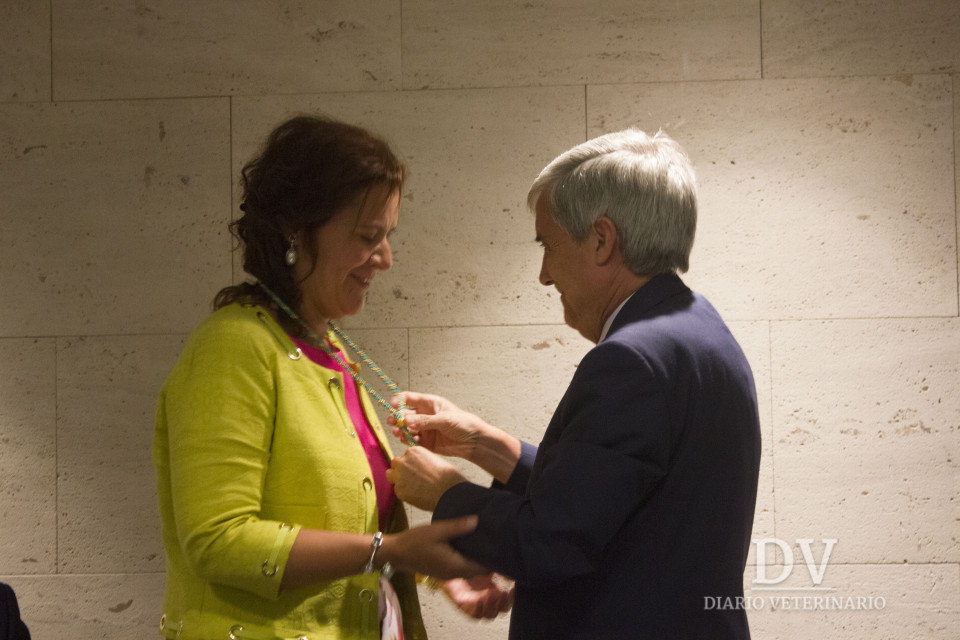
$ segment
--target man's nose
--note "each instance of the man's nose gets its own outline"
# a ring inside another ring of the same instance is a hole
[[[542,262],[539,276],[539,280],[542,285],[548,286],[554,283],[547,269],[545,258]]]

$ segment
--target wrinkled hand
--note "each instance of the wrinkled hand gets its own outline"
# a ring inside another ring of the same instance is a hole
[[[489,572],[486,568],[466,558],[450,546],[450,540],[472,532],[477,526],[477,516],[469,516],[462,518],[441,521],[405,530],[399,533],[385,536],[381,549],[394,568],[402,571],[417,572],[444,580],[456,578],[469,578]]]
[[[433,511],[442,494],[448,489],[467,479],[452,464],[423,447],[410,447],[403,455],[392,460],[390,469],[386,471],[387,480],[393,483],[397,497],[401,500],[426,511]]]
[[[452,579],[444,583],[443,590],[454,604],[467,615],[477,619],[485,618],[490,619],[496,618],[499,614],[507,612],[512,608],[514,593],[514,586],[511,582],[509,587],[504,587],[499,584],[507,579],[495,574],[486,574],[467,579]]]
[[[430,394],[424,394],[408,391],[394,397],[390,402],[395,408],[399,407],[401,397],[405,401],[407,410],[404,416],[405,423],[419,444],[437,453],[471,460],[481,431],[488,425],[477,416],[461,409],[445,398]],[[388,416],[388,423],[394,426],[393,432],[395,436],[402,437],[400,429],[396,427],[396,420],[394,416]]]

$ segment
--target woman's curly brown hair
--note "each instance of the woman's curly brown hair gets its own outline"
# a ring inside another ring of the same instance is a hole
[[[244,166],[241,173],[242,215],[229,225],[231,232],[239,241],[242,249],[244,270],[273,291],[294,310],[300,309],[301,295],[292,271],[284,259],[292,235],[300,233],[301,249],[315,267],[317,260],[316,231],[347,206],[359,201],[373,188],[386,185],[391,193],[402,189],[406,169],[386,142],[361,128],[319,116],[301,115],[285,121],[272,131],[257,157]],[[215,297],[214,309],[239,301],[258,303],[276,310],[274,303],[258,284],[247,282],[223,288]],[[286,330],[299,337],[303,330],[280,313],[278,317]]]

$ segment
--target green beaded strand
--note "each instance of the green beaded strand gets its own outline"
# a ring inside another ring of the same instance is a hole
[[[401,395],[399,406],[396,410],[347,363],[334,351],[285,303],[268,287],[263,282],[257,283],[289,317],[301,325],[306,331],[315,344],[336,361],[339,366],[359,384],[382,406],[386,408],[394,417],[405,438],[410,445],[418,444],[404,423],[404,416],[405,404]],[[383,372],[381,368],[354,342],[339,328],[332,321],[328,321],[328,326],[384,383],[394,394],[400,394],[400,390],[397,384]]]

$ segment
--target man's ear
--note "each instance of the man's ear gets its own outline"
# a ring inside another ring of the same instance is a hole
[[[602,215],[595,220],[592,225],[592,236],[591,241],[595,243],[594,260],[596,265],[601,266],[607,264],[612,259],[619,256],[619,241],[615,225],[609,217]]]

